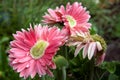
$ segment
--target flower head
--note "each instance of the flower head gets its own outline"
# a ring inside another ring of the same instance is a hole
[[[40,77],[44,75],[49,74],[50,76],[54,76],[53,75],[49,68],[53,69],[57,68],[52,60],[52,59],[61,45],[63,45],[63,44],[65,40],[66,39],[64,34],[56,27],[48,28],[48,26],[43,26],[43,27],[40,25],[35,25],[34,28],[31,27],[27,30],[22,29],[22,31],[17,31],[16,34],[13,35],[15,39],[16,40],[11,41],[10,44],[11,49],[7,52],[9,52],[9,56],[10,64],[13,68],[15,70],[18,72],[20,72],[20,77],[28,78],[30,75],[32,79],[37,73],[38,73]]]
[[[66,28],[67,26],[67,29],[69,29],[71,34],[73,34],[80,31],[87,32],[91,25],[92,24],[88,23],[88,21],[90,17],[89,12],[85,10],[87,9],[85,8],[80,4],[82,3],[74,2],[71,6],[69,2],[66,6],[66,9],[62,4],[62,7],[61,5],[59,9],[58,6],[55,10],[49,9],[48,8],[48,13],[50,14],[45,14],[47,15],[43,16],[44,20],[42,21],[48,24],[62,23]]]
[[[91,34],[88,32],[86,33],[80,33],[80,34],[75,36],[71,36],[71,37],[68,42],[67,45],[69,46],[74,45],[75,46],[76,45],[77,46],[74,54],[75,56],[76,57],[81,49],[83,49],[83,57],[84,59],[87,55],[88,57],[88,59],[91,60],[94,55],[96,59],[96,65],[100,64],[104,59],[105,55],[104,51],[105,51],[106,44],[104,40],[99,36],[97,34],[93,35],[89,35]]]
[[[66,6],[66,8],[65,10],[63,6],[62,5],[61,8],[63,7],[63,10],[62,10],[64,15],[63,16],[62,15],[64,24],[66,27],[70,27],[69,28],[71,32],[71,33],[76,31],[80,32],[78,31],[85,31],[83,32],[88,31],[89,27],[90,29],[91,24],[89,23],[88,23],[90,16],[88,11],[86,11],[86,7],[85,9],[81,4],[82,3],[74,2],[71,6],[69,2]]]

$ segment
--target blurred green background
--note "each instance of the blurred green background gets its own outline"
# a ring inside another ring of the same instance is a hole
[[[16,32],[17,30],[21,30],[21,28],[28,28],[30,23],[33,24],[35,24],[40,23],[43,18],[42,17],[47,11],[48,7],[49,8],[55,9],[57,5],[58,6],[62,5],[66,5],[67,2],[69,2],[73,3],[75,0],[0,0],[0,80],[24,80],[23,78],[19,78],[19,77],[18,73],[14,72],[12,68],[9,65],[7,55],[7,51],[9,48],[9,42],[13,39],[12,34]],[[120,64],[120,20],[120,0],[77,0],[75,1],[82,2],[82,3],[84,7],[87,7],[87,10],[90,11],[91,18],[90,21],[92,24],[93,29],[105,39],[108,45],[108,50],[107,48],[106,55],[107,53],[105,60],[106,62],[96,71],[101,71],[104,73],[101,75],[102,74],[98,74],[98,76],[103,76],[98,80],[120,80],[120,68],[119,70]],[[83,80],[80,69],[79,69],[81,65],[78,64],[80,64],[78,60],[73,59],[68,62],[70,63],[67,69],[67,80],[78,80],[82,79]],[[45,80],[55,80],[49,78]],[[69,59],[71,58],[70,56]]]

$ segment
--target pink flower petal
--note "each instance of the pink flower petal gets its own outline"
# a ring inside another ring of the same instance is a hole
[[[31,57],[27,56],[28,57],[20,58],[18,62],[22,63],[28,61],[32,59]]]
[[[30,66],[29,71],[30,69],[30,74],[31,78],[34,78],[36,74],[36,70],[35,61],[33,60],[30,61]]]
[[[98,51],[101,51],[103,49],[100,43],[101,42],[96,42],[97,47]]]
[[[81,49],[84,47],[82,44],[79,44],[76,49],[74,55],[76,57]]]
[[[88,52],[89,43],[88,43],[84,46],[83,51],[83,58],[85,58]]]
[[[53,77],[53,73],[48,69],[46,71],[48,72],[46,73],[50,75],[49,76]]]
[[[27,62],[26,62],[22,64],[16,64],[18,65],[17,72],[20,72],[25,69],[27,64],[29,63]]]
[[[96,60],[96,65],[98,66],[103,62],[105,57],[105,53],[104,52],[100,57],[99,55],[97,59]]]
[[[88,58],[90,61],[93,56],[96,49],[96,42],[91,42],[88,49]]]
[[[45,75],[46,73],[44,67],[43,68],[37,60],[37,64],[36,65],[39,76]]]

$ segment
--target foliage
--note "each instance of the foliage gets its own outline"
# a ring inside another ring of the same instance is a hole
[[[44,15],[48,8],[55,8],[56,6],[60,6],[61,4],[65,5],[68,2],[74,2],[74,0],[28,0],[1,0],[0,3],[0,80],[24,80],[23,78],[19,78],[19,75],[15,72],[13,70],[9,65],[7,53],[7,51],[9,48],[9,42],[13,39],[12,34],[21,29],[22,28],[26,28],[31,24],[29,23],[33,24],[40,23],[42,19],[43,14]],[[111,62],[105,62],[99,67],[95,67],[93,68],[88,66],[92,65],[93,62],[87,60],[87,58],[83,60],[81,56],[82,56],[81,51],[80,53],[75,59],[73,54],[75,49],[74,50],[74,47],[69,48],[63,48],[62,51],[59,51],[55,59],[58,67],[62,67],[63,70],[65,65],[66,66],[65,68],[67,71],[67,73],[65,75],[67,76],[67,80],[87,80],[87,79],[92,77],[93,80],[120,80],[120,71],[119,66],[120,68],[120,62],[113,61]],[[87,10],[89,10],[91,15],[91,19],[90,21],[93,25],[92,24],[93,28],[91,30],[92,33],[96,32],[102,35],[106,40],[108,44],[112,43],[112,41],[119,39],[120,39],[120,27],[119,29],[120,23],[120,12],[119,10],[120,6],[120,1],[118,0],[99,0],[97,1],[101,1],[99,3],[95,2],[98,0],[75,0],[82,3],[83,5],[87,7]],[[60,76],[64,77],[62,76],[64,75],[59,75],[63,72],[59,72],[62,71],[58,69],[55,71],[53,71],[55,76],[57,76],[57,78],[55,77],[52,78],[46,75],[47,76],[43,77],[43,80],[55,80],[55,79],[59,80],[61,79]],[[37,80],[39,79],[38,74],[35,79],[32,80]],[[58,60],[60,59],[64,60],[61,62]],[[60,54],[64,55],[63,56],[58,56]],[[96,74],[95,77],[93,77],[93,74]],[[92,75],[88,75],[91,73],[92,73]],[[28,78],[28,80],[32,79],[30,78]],[[68,52],[69,54],[66,53]],[[64,56],[65,56],[65,58],[63,57]]]

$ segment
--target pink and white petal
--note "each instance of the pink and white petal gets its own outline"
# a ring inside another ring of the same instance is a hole
[[[101,51],[103,49],[100,43],[101,42],[96,42],[97,47],[98,51]]]
[[[51,62],[49,66],[51,69],[56,69],[56,64],[53,62]]]
[[[36,64],[35,60],[31,60],[30,63],[30,68],[29,66],[30,74],[31,78],[34,78],[36,74],[36,67],[35,62]]]
[[[16,48],[13,48],[11,49],[7,52],[12,53],[8,56],[10,57],[17,58],[21,58],[26,56],[27,54],[27,52]]]
[[[25,51],[28,51],[30,47],[31,46],[29,46],[22,41],[14,41],[14,43],[15,47],[16,47]]]
[[[18,63],[19,59],[14,59],[12,62],[12,64],[14,64]]]
[[[70,46],[75,46],[79,44],[81,44],[81,42],[70,42],[65,45]]]
[[[88,43],[84,46],[83,51],[83,58],[85,58],[88,52],[89,43]]]
[[[26,66],[30,63],[26,62],[21,64],[16,64],[18,65],[17,70],[17,72],[20,72],[26,68]]]
[[[39,62],[42,66],[46,66],[46,62],[44,60],[45,57],[43,55],[42,59],[37,60],[39,61]]]
[[[37,71],[40,77],[41,76],[46,74],[44,67],[38,62],[40,61],[36,61],[36,65]]]
[[[54,10],[50,9],[48,9],[49,14],[51,14],[51,17],[55,19],[56,21],[58,17]]]
[[[91,42],[88,49],[88,58],[90,61],[93,56],[96,49],[96,42]]]
[[[25,73],[25,71],[21,71],[19,76],[22,77],[24,77]]]
[[[66,14],[65,13],[65,9],[63,5],[59,7],[61,8],[56,10],[58,11],[61,15],[62,15]],[[62,17],[62,16],[61,16],[61,17]]]
[[[78,45],[75,51],[74,56],[76,57],[81,49],[85,46],[83,45],[82,43]]]
[[[24,77],[25,80],[29,75],[30,73],[29,74],[29,69],[24,69],[24,70],[20,72],[20,77]]]
[[[25,57],[18,59],[18,62],[23,63],[31,60],[32,58],[30,56],[26,56],[28,57]]]
[[[49,76],[53,77],[54,76],[52,72],[48,69],[46,71]]]

